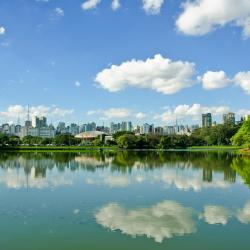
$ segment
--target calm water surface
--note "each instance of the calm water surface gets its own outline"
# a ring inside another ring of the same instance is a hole
[[[130,249],[173,249],[212,250],[249,249],[250,243],[250,158],[235,156],[229,153],[141,152],[118,152],[100,153],[96,152],[86,154],[48,153],[0,153],[0,250],[58,250],[107,249],[111,250]]]

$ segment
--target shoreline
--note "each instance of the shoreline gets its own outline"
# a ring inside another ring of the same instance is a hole
[[[19,147],[15,147],[11,148],[11,147],[0,148],[0,152],[74,152],[107,151],[159,151],[174,152],[178,151],[189,152],[220,151],[233,151],[238,154],[243,154],[250,155],[250,149],[245,149],[240,147],[230,146],[194,146],[186,148],[163,149],[125,149],[117,147],[92,147],[84,146],[86,147],[68,146],[23,146]]]

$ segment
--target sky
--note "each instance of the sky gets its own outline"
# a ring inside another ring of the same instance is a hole
[[[201,113],[212,112],[215,121],[221,122],[222,114],[231,111],[236,113],[237,118],[250,113],[250,0],[244,0],[198,0],[51,0],[0,0],[0,122],[17,122],[18,118],[22,121],[26,119],[27,105],[30,105],[31,115],[44,115],[54,123],[60,121],[82,123],[94,121],[100,124],[108,124],[112,121],[131,121],[135,124],[150,123],[162,125],[171,125],[178,119],[179,123],[188,124],[201,123]]]

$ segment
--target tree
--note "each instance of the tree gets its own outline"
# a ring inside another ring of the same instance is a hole
[[[115,140],[119,138],[121,136],[127,134],[134,135],[134,133],[133,132],[125,131],[120,131],[116,132],[113,136],[113,137]]]
[[[238,146],[244,146],[250,149],[250,119],[249,119],[245,121],[241,127],[238,131],[231,139],[233,145]]]
[[[123,135],[119,137],[118,136],[117,143],[120,148],[129,149],[135,149],[137,145],[137,139],[135,135],[131,134],[125,134]]]
[[[160,140],[160,145],[158,146],[162,149],[170,149],[172,146],[171,137],[169,136],[162,136]]]
[[[76,138],[70,134],[58,134],[60,135],[55,135],[57,136],[53,139],[53,143],[58,146],[66,146],[77,145],[79,144],[81,140]]]
[[[95,146],[103,146],[103,143],[101,139],[100,138],[98,138],[96,139],[91,143]]]

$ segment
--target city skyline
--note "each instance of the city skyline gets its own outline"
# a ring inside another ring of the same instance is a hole
[[[200,123],[201,114],[211,112],[218,123],[224,113],[234,112],[238,120],[243,116],[250,113],[250,65],[246,51],[250,49],[248,19],[250,15],[250,4],[246,1],[240,0],[237,11],[230,1],[222,0],[220,7],[228,13],[223,16],[219,8],[211,8],[211,12],[206,12],[207,0],[191,1],[182,0],[128,1],[95,1],[77,0],[72,3],[64,0],[16,0],[15,3],[3,0],[0,4],[0,65],[1,69],[0,80],[0,122],[16,122],[18,118],[25,121],[27,103],[30,104],[32,115],[44,115],[54,123],[61,120],[74,122],[89,121],[109,123],[113,121],[131,120],[135,123],[153,122],[161,125],[166,124],[170,125],[175,123],[176,118],[184,124]],[[208,5],[215,6],[217,1],[211,0]],[[197,18],[190,19],[193,13]],[[196,11],[202,14],[196,16]]]
[[[150,123],[138,124],[134,124],[130,121],[112,122],[108,125],[103,124],[101,125],[94,122],[80,123],[68,123],[60,121],[57,125],[51,123],[49,124],[46,116],[35,116],[31,117],[30,112],[29,106],[28,105],[27,114],[27,119],[22,126],[20,123],[14,124],[5,123],[0,126],[0,133],[7,135],[12,135],[17,136],[21,138],[28,136],[46,138],[53,138],[59,134],[70,134],[74,136],[83,137],[82,133],[94,132],[95,136],[99,136],[101,132],[102,133],[108,135],[112,135],[118,132],[133,132],[140,135],[147,134],[170,135],[176,134],[179,135],[186,135],[190,136],[193,132],[201,127],[206,128],[216,127],[218,125],[216,121],[213,121],[213,117],[211,113],[202,114],[201,118],[202,122],[201,126],[198,124],[186,125],[178,123],[177,119],[175,125],[171,126],[167,125],[161,126],[158,124]],[[229,125],[234,127],[241,124],[245,121],[249,119],[250,115],[243,117],[237,122],[235,118],[235,113],[230,112],[222,115],[222,120],[224,125]]]
[[[155,124],[155,123],[159,126],[173,126],[177,124],[186,125],[198,125],[203,127],[204,123],[203,116],[211,115],[209,123],[210,125],[215,124],[222,124],[233,115],[234,123],[240,121],[246,117],[250,115],[249,113],[239,112],[238,114],[227,110],[220,110],[221,114],[204,109],[204,112],[200,114],[196,114],[194,119],[189,122],[185,122],[182,115],[178,116],[177,114],[173,114],[172,119],[164,122],[157,122],[154,116],[151,120],[148,116],[148,118],[136,120],[130,119],[133,116],[127,116],[116,118],[94,120],[90,118],[85,120],[76,121],[72,120],[65,120],[63,115],[62,119],[54,120],[53,122],[53,111],[52,116],[44,112],[40,113],[39,110],[34,110],[35,107],[30,107],[29,104],[26,108],[26,114],[23,110],[22,116],[18,115],[13,121],[3,121],[2,122],[0,118],[0,124],[9,124],[9,125],[13,124],[18,125],[24,124],[29,121],[32,125],[36,123],[36,118],[45,118],[47,124],[57,124],[62,122],[66,124],[87,124],[93,122],[100,125],[105,126],[109,126],[113,123],[132,122],[138,125],[142,125],[146,123],[151,124]],[[33,109],[33,112],[30,110]],[[22,117],[22,119],[19,118]]]

